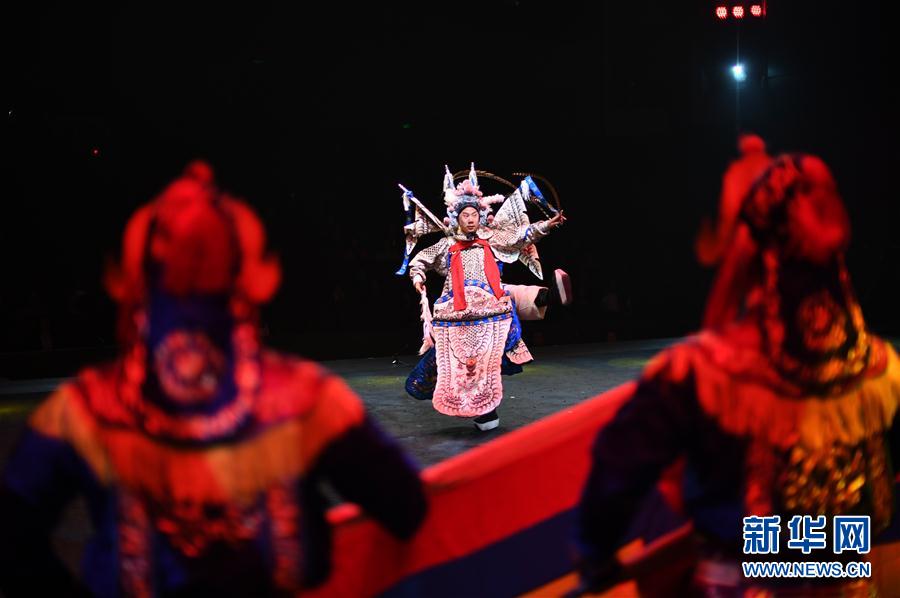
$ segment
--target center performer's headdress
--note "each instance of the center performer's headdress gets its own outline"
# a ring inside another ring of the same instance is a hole
[[[458,226],[458,217],[460,212],[467,207],[475,208],[479,213],[481,226],[485,226],[489,223],[492,210],[491,205],[503,201],[505,196],[498,194],[485,197],[479,188],[476,171],[473,162],[468,177],[459,184],[455,186],[453,175],[446,166],[443,185],[444,195],[444,201],[446,205],[448,222],[453,230]]]

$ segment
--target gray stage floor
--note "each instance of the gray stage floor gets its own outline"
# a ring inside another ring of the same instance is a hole
[[[360,395],[375,418],[423,465],[430,465],[452,456],[614,387],[636,376],[649,358],[673,341],[669,340],[646,341],[542,347],[534,349],[535,362],[527,365],[521,374],[504,378],[504,400],[500,407],[501,428],[487,433],[477,431],[470,420],[447,417],[435,412],[429,402],[412,400],[404,391],[405,378],[415,363],[415,356],[402,357],[395,365],[390,358],[378,358],[332,361],[324,365],[345,378]],[[32,381],[0,383],[0,464],[4,463],[8,452],[32,409],[60,380],[32,380]]]
[[[675,341],[669,339],[637,342],[540,347],[532,351],[536,361],[527,365],[521,374],[503,377],[504,399],[498,411],[501,418],[501,428],[487,433],[477,431],[470,420],[445,416],[436,412],[428,401],[418,401],[409,397],[403,389],[406,377],[417,359],[413,356],[401,358],[401,363],[393,365],[390,359],[377,359],[336,361],[326,364],[334,371],[343,376],[365,401],[370,412],[416,458],[424,465],[431,465],[551,414],[565,409],[585,399],[615,387],[635,377],[653,354]]]

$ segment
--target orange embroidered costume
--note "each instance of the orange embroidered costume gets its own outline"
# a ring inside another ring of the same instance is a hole
[[[815,592],[867,592],[867,582],[788,580],[778,587],[770,580],[744,578],[738,560],[755,560],[742,553],[742,517],[780,515],[784,534],[793,515],[827,516],[829,528],[834,515],[869,515],[873,537],[886,528],[893,517],[893,464],[900,456],[897,415],[900,394],[900,362],[892,346],[868,331],[850,282],[843,255],[849,240],[849,223],[830,171],[820,159],[807,155],[786,155],[773,159],[741,197],[739,217],[724,253],[720,273],[707,308],[707,328],[661,354],[646,369],[632,398],[600,433],[593,451],[594,464],[583,495],[579,534],[586,586],[599,587],[616,577],[614,554],[641,497],[654,484],[663,468],[681,456],[686,461],[682,492],[685,508],[703,542],[703,555],[693,581],[700,595],[820,595]],[[846,560],[828,550],[821,560]],[[801,559],[800,551],[779,560]]]
[[[120,309],[124,355],[110,364],[84,369],[37,408],[2,480],[1,582],[7,594],[67,595],[85,588],[69,577],[49,546],[49,534],[64,505],[76,494],[86,496],[94,533],[83,558],[83,584],[93,595],[287,595],[324,581],[329,569],[330,535],[324,515],[328,502],[320,489],[324,480],[346,499],[356,502],[400,538],[412,535],[424,517],[425,501],[416,470],[367,416],[360,401],[342,380],[313,363],[266,350],[257,336],[257,306],[271,298],[279,283],[279,264],[265,254],[265,232],[249,206],[217,190],[209,166],[195,162],[155,200],[136,211],[126,228],[121,266],[110,273],[107,284]]]

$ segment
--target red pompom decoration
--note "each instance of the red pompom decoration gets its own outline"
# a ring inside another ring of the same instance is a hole
[[[267,301],[273,296],[280,282],[280,268],[278,260],[266,253],[266,236],[263,224],[255,213],[246,203],[219,192],[215,185],[212,168],[206,162],[196,161],[188,165],[183,174],[164,189],[157,198],[137,210],[127,223],[123,238],[121,262],[107,268],[106,285],[111,296],[129,313],[145,302],[150,285],[158,285],[167,292],[176,295],[229,293],[235,300],[233,304],[258,305]]]

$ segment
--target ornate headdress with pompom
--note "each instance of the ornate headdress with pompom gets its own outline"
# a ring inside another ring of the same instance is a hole
[[[486,196],[480,191],[474,163],[472,162],[468,178],[455,186],[453,176],[448,167],[445,166],[445,172],[443,185],[444,195],[444,201],[447,211],[447,218],[444,222],[454,229],[458,226],[458,217],[461,211],[468,207],[474,208],[479,212],[481,225],[485,226],[489,223],[492,210],[491,205],[502,202],[505,198],[499,194]]]
[[[106,287],[121,309],[125,328],[119,331],[126,337],[131,336],[129,314],[144,304],[155,287],[177,296],[216,294],[231,296],[233,309],[239,317],[270,299],[279,286],[281,270],[277,259],[266,252],[266,234],[262,222],[247,204],[220,191],[215,184],[212,170],[206,162],[197,161],[189,165],[181,176],[167,186],[154,200],[138,209],[127,223],[123,239],[121,263],[111,265],[106,274]]]
[[[525,178],[517,185],[488,171],[478,171],[472,163],[467,176],[464,170],[453,174],[446,166],[443,184],[444,200],[447,216],[441,219],[424,206],[409,189],[400,184],[406,221],[404,228],[405,246],[403,261],[395,274],[402,275],[406,273],[411,255],[419,239],[428,233],[441,232],[448,237],[458,236],[458,217],[461,211],[468,207],[476,209],[479,213],[481,226],[490,229],[490,234],[496,242],[498,237],[518,239],[529,222],[526,210],[526,203],[535,204],[548,218],[560,212],[559,196],[548,180],[536,174],[514,173]],[[540,279],[542,275],[536,248],[532,245],[512,251],[503,251],[501,244],[493,244],[495,252],[502,261],[509,263],[519,259]],[[478,174],[509,187],[513,191],[509,196],[497,195],[484,196],[479,187]],[[551,205],[545,198],[532,177],[539,178],[549,186],[556,205]],[[496,213],[496,219],[492,209],[493,204],[502,204]],[[455,180],[463,177],[461,183],[456,185]]]
[[[851,284],[844,257],[850,238],[849,220],[832,174],[822,159],[806,154],[786,154],[777,157],[754,183],[742,200],[736,232],[731,241],[707,304],[704,326],[721,329],[739,317],[758,317],[767,357],[784,378],[805,391],[825,395],[844,392],[877,359],[862,313]]]

